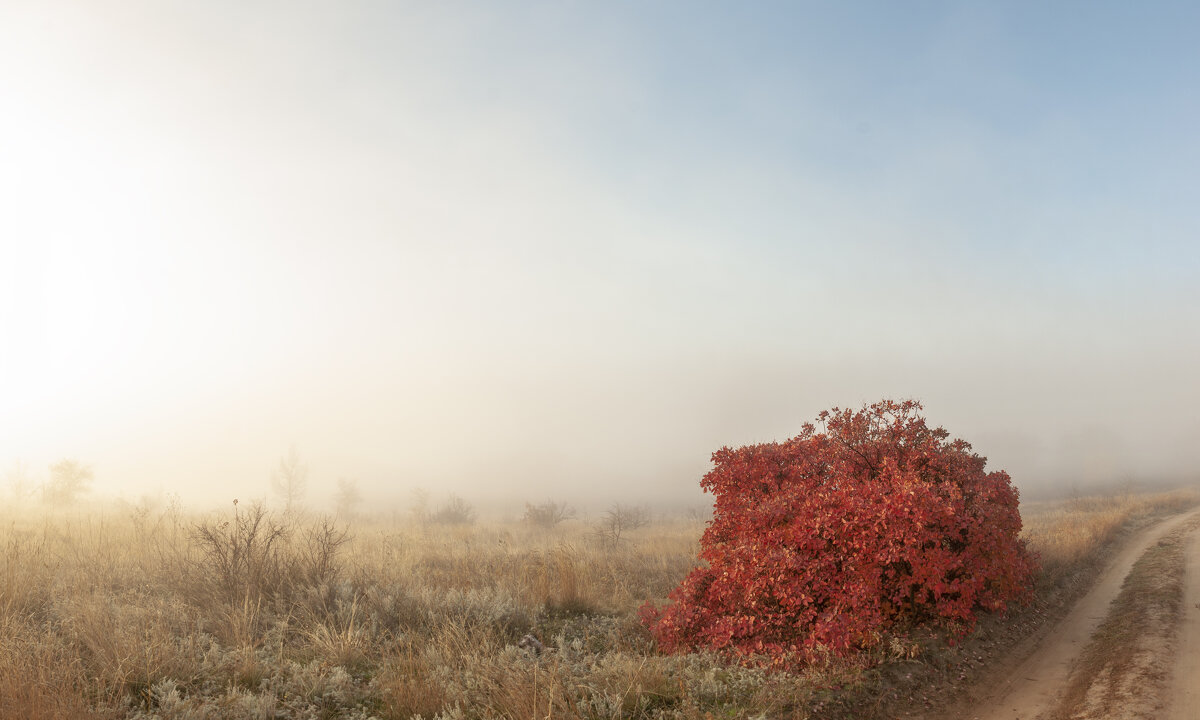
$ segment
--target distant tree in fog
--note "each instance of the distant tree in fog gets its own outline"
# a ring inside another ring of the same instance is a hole
[[[575,517],[575,510],[565,503],[559,503],[550,500],[537,505],[526,503],[523,521],[536,527],[545,528],[551,528],[564,521]]]
[[[281,458],[271,477],[272,490],[284,501],[286,512],[291,512],[299,507],[307,489],[308,468],[300,459],[297,449],[294,445],[289,448],[289,453]]]
[[[16,461],[5,473],[5,483],[14,501],[20,503],[32,496],[36,490],[26,465],[20,461]]]
[[[618,542],[626,532],[635,530],[650,524],[650,513],[644,507],[628,505],[618,503],[613,505],[607,510],[595,529],[596,535],[607,542],[614,543]]]
[[[78,500],[79,496],[89,491],[94,475],[92,468],[73,459],[65,459],[50,466],[50,477],[44,485],[42,494],[43,502],[52,505],[64,506],[73,504]]]
[[[429,491],[423,488],[417,488],[412,490],[409,511],[412,517],[416,522],[423,523],[429,519]]]
[[[338,478],[338,490],[335,497],[337,515],[344,520],[353,516],[362,500],[362,496],[356,479]]]
[[[474,508],[464,500],[456,495],[451,494],[446,503],[440,506],[437,511],[433,513],[430,519],[436,523],[448,525],[456,525],[471,524],[475,522],[476,514]]]

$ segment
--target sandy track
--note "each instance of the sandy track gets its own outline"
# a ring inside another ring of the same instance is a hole
[[[1154,543],[1192,518],[1200,517],[1200,510],[1193,510],[1149,528],[1133,538],[1118,554],[1096,584],[1039,644],[1037,649],[1016,667],[1007,680],[979,699],[969,717],[978,720],[1032,720],[1055,707],[1075,661],[1106,614],[1109,604],[1119,593],[1123,581],[1137,559]],[[1195,655],[1200,646],[1200,599],[1200,546],[1192,546],[1188,551],[1189,573],[1185,633],[1191,633],[1191,646],[1181,646],[1181,657],[1187,653],[1189,668],[1180,668],[1175,687],[1178,695],[1173,705],[1186,713],[1172,717],[1193,718],[1200,696],[1200,660]]]
[[[1200,713],[1200,532],[1194,532],[1189,539],[1186,551],[1185,579],[1183,615],[1179,630],[1175,669],[1172,681],[1169,703],[1170,713],[1167,720],[1194,720]]]

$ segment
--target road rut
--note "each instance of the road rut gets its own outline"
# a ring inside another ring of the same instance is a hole
[[[1175,669],[1172,681],[1168,720],[1193,720],[1200,715],[1200,532],[1193,532],[1189,539],[1186,554],[1183,617],[1179,629]]]
[[[1158,540],[1200,514],[1198,509],[1164,521],[1141,532],[1122,548],[1094,586],[1043,640],[1032,654],[1019,664],[1008,680],[983,697],[969,716],[975,720],[1033,720],[1056,707],[1076,660],[1107,613],[1111,601],[1119,594],[1123,581],[1138,558]],[[1191,545],[1188,553],[1187,610],[1184,630],[1186,637],[1181,639],[1180,658],[1188,657],[1178,668],[1174,688],[1179,697],[1173,699],[1173,706],[1185,712],[1172,718],[1194,718],[1200,695],[1200,602],[1200,545]],[[1190,542],[1200,542],[1200,533],[1196,533]]]

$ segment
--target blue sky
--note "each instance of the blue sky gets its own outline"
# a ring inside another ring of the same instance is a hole
[[[322,488],[347,475],[389,498],[421,485],[522,502],[529,496],[689,498],[717,446],[786,438],[822,409],[902,396],[923,399],[930,420],[969,440],[1024,486],[1195,476],[1200,247],[1197,240],[1198,8],[1186,3],[656,3],[112,3],[13,3],[0,10],[0,323],[1,464],[22,461],[36,474],[62,456],[95,463],[100,491],[263,489],[272,463],[295,443]]]

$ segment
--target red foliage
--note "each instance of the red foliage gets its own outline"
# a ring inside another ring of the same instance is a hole
[[[673,603],[661,608],[646,604],[641,616],[665,652],[707,648],[752,661],[788,665],[826,653],[842,654],[877,643],[883,630],[899,622],[942,620],[973,628],[975,610],[1003,611],[1008,601],[1028,601],[1034,563],[1018,536],[1021,526],[1017,493],[1005,471],[985,472],[986,459],[971,452],[968,443],[926,426],[917,401],[882,401],[858,411],[835,409],[819,414],[820,431],[810,423],[792,440],[716,451],[713,468],[700,483],[715,496],[715,513],[701,540],[703,567],[697,568],[669,595]]]

